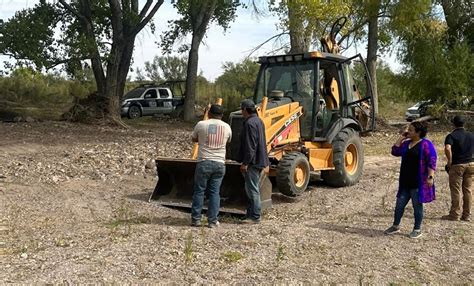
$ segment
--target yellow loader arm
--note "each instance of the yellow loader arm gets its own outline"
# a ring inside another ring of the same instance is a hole
[[[267,151],[273,155],[275,155],[275,150],[283,149],[291,143],[301,142],[299,117],[303,115],[303,111],[298,102],[294,102],[280,106],[267,110],[268,98],[264,96],[261,106],[257,111],[264,124],[267,143]],[[278,160],[282,154],[276,156]]]

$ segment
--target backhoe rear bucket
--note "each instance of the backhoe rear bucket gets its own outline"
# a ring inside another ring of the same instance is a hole
[[[181,159],[159,158],[156,162],[158,177],[158,182],[149,200],[150,202],[156,201],[162,205],[187,208],[191,208],[192,200],[194,175],[197,161],[188,159]],[[240,172],[240,164],[232,162],[226,164],[226,173],[221,186],[220,194],[221,200],[220,207],[220,211],[226,213],[245,214],[246,207],[248,202],[244,187],[244,180],[243,176]],[[272,184],[266,175],[263,175],[260,180],[260,186],[262,209],[270,208],[271,204]],[[207,209],[207,199],[203,208]]]

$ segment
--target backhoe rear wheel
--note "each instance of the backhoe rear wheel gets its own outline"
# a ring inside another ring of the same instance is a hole
[[[301,193],[305,191],[308,185],[310,176],[310,169],[308,160],[304,154],[296,152],[292,152],[284,155],[280,161],[277,168],[276,179],[277,184],[279,191],[285,195],[293,197],[300,195]]]
[[[358,182],[363,172],[364,158],[363,146],[358,132],[351,128],[343,128],[337,135],[333,141],[333,162],[335,170],[322,171],[321,176],[328,185],[335,187],[341,187],[353,185]]]

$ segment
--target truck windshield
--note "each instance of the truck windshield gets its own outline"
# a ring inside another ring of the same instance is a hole
[[[123,98],[123,99],[127,99],[138,98],[142,95],[145,90],[145,88],[135,88],[127,93]]]
[[[285,96],[294,97],[292,96],[303,97],[308,97],[312,98],[314,83],[314,68],[315,66],[314,61],[303,61],[301,62],[290,62],[270,64],[263,66],[257,81],[257,86],[256,95],[254,99],[257,103],[261,102],[264,96],[269,96],[273,93],[278,92],[283,92]]]

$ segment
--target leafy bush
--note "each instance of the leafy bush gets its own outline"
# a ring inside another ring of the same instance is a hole
[[[467,42],[458,41],[452,45],[448,45],[448,35],[445,25],[437,20],[430,19],[423,21],[419,21],[417,28],[419,32],[415,33],[402,35],[404,46],[400,53],[406,68],[403,74],[404,78],[403,85],[406,89],[409,98],[416,100],[425,100],[430,99],[435,101],[439,104],[449,104],[462,102],[464,98],[472,98],[474,91],[474,58],[472,54],[471,48]]]
[[[59,75],[51,74],[43,74],[28,68],[18,68],[12,72],[10,76],[4,77],[0,77],[0,98],[1,108],[5,110],[12,110],[21,115],[31,115],[42,118],[44,114],[46,118],[51,118],[50,114],[58,115],[72,103],[75,98],[84,98],[95,89],[95,85],[91,82],[83,82],[68,80]],[[34,114],[30,114],[30,110],[35,110]]]

